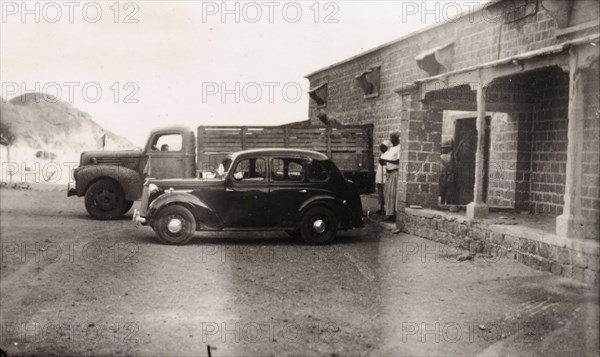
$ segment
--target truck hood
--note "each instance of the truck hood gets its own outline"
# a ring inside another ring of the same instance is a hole
[[[128,150],[124,151],[86,151],[81,154],[80,162],[80,166],[96,164],[103,164],[125,166],[131,168],[137,167],[140,159],[143,155],[142,151],[134,150]]]

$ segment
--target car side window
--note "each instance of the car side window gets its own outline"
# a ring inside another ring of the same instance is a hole
[[[233,173],[233,180],[240,182],[249,182],[264,181],[266,178],[266,163],[264,159],[260,158],[252,158],[239,161]]]
[[[304,167],[303,163],[301,159],[293,158],[275,158],[271,160],[271,176],[273,181],[277,181],[284,182],[284,181],[299,182],[303,181],[304,177]]]
[[[310,182],[325,182],[329,179],[329,175],[327,170],[323,164],[316,160],[311,160],[308,164],[308,177]]]

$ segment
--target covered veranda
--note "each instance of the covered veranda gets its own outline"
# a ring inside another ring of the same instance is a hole
[[[488,217],[490,210],[488,202],[490,178],[494,173],[490,171],[490,159],[486,149],[486,118],[495,113],[505,113],[513,120],[515,135],[503,149],[502,160],[514,162],[511,168],[502,173],[502,177],[513,197],[512,211],[521,211],[537,200],[549,199],[550,195],[534,198],[536,180],[535,171],[544,171],[544,165],[536,165],[531,139],[532,126],[545,108],[536,86],[556,86],[552,91],[565,94],[566,128],[566,147],[548,148],[565,151],[565,166],[547,166],[559,172],[556,181],[564,180],[562,200],[551,203],[559,207],[554,223],[555,236],[567,238],[598,238],[598,210],[584,208],[583,198],[591,193],[586,188],[590,182],[584,182],[585,171],[584,131],[597,129],[587,127],[590,121],[586,119],[590,98],[585,96],[586,80],[597,80],[599,35],[592,35],[512,57],[418,80],[397,90],[409,103],[410,107],[404,114],[406,125],[403,141],[407,150],[403,161],[417,166],[432,161],[430,155],[424,160],[419,160],[420,155],[412,155],[410,151],[420,151],[413,143],[418,139],[423,141],[423,135],[414,135],[414,121],[436,122],[427,126],[432,130],[440,130],[444,111],[452,110],[471,111],[476,113],[477,142],[475,155],[474,170],[473,200],[466,205],[466,218],[482,220]],[[399,192],[400,210],[425,201],[426,208],[435,208],[437,192],[433,189],[416,196],[411,194],[411,182],[424,180],[406,170],[404,186]],[[431,187],[435,187],[435,170],[430,170],[425,176]],[[439,148],[440,142],[432,142],[434,148]]]

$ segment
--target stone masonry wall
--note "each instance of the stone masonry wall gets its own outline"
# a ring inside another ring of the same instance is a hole
[[[552,215],[556,216],[562,213],[564,189],[566,175],[568,115],[568,95],[569,81],[568,74],[557,68],[552,75],[537,77],[535,85],[536,109],[534,113],[533,136],[530,201],[532,210],[536,213]]]
[[[542,48],[560,42],[561,38],[555,38],[556,26],[555,22],[543,7],[539,7],[537,14],[515,22],[505,23],[505,17],[499,15],[519,6],[519,0],[511,1],[500,2],[470,16],[466,16],[453,22],[449,22],[395,42],[340,64],[316,72],[308,76],[311,88],[328,82],[328,102],[324,108],[330,115],[345,124],[367,124],[374,123],[374,143],[378,143],[387,137],[390,131],[399,129],[399,111],[408,110],[394,90],[417,79],[429,76],[417,66],[415,58],[420,52],[454,41],[454,58],[451,70],[455,70]],[[355,81],[355,76],[374,66],[381,66],[381,82],[379,96],[372,98],[365,98],[364,94]],[[595,18],[595,13],[588,8],[596,9],[597,5],[589,0],[575,1],[573,13],[578,24]],[[309,103],[309,118],[314,122],[318,122],[316,115],[316,105],[312,99]]]
[[[585,99],[584,132],[583,176],[582,195],[582,202],[583,214],[588,222],[588,227],[586,235],[589,238],[596,238],[600,237],[600,84],[598,66],[585,72],[585,79],[584,95]]]
[[[510,21],[510,11],[522,7],[524,0],[506,0],[492,4],[480,12],[411,35],[309,75],[311,89],[327,82],[329,95],[324,111],[344,124],[374,124],[374,150],[378,150],[378,144],[394,130],[408,130],[419,125],[411,112],[420,110],[420,104],[408,95],[402,96],[393,91],[406,84],[430,76],[418,67],[415,58],[420,52],[454,42],[454,52],[450,71],[466,68],[553,45],[587,34],[592,30],[557,37],[558,28],[555,21],[545,9],[542,0],[537,1],[537,12],[516,21]],[[534,108],[528,112],[510,112],[506,123],[496,123],[498,131],[507,130],[491,140],[499,145],[496,160],[503,165],[512,162],[512,166],[502,168],[508,176],[489,185],[491,204],[555,216],[562,213],[567,141],[568,74],[555,67],[544,73],[531,73],[531,78],[538,78],[529,91]],[[597,239],[600,211],[600,120],[598,116],[598,77],[596,73],[586,77],[585,162],[583,182],[583,213],[595,229],[587,235]],[[424,166],[419,175],[402,177],[409,179],[399,193],[404,203],[424,198],[428,206],[437,189],[431,166],[435,152],[430,150],[429,144],[437,145],[430,138],[418,148],[415,139],[403,134],[401,142],[404,148],[413,147],[403,152],[402,162],[410,170],[412,164]],[[598,19],[600,4],[597,0],[582,0],[573,2],[570,27]],[[381,82],[378,96],[366,97],[354,78],[371,67],[380,67]],[[311,121],[318,122],[315,102],[311,100],[308,108]],[[441,126],[424,121],[421,126],[433,126],[441,141]],[[424,135],[423,130],[413,135]]]
[[[511,115],[496,115],[492,116],[490,134],[490,152],[489,167],[488,196],[487,201],[488,205],[498,207],[514,207],[516,174],[515,162],[517,161],[518,125],[518,117]]]
[[[441,143],[443,112],[434,110],[424,111],[413,110],[402,112],[402,133],[401,143],[403,147],[403,154],[400,175],[399,196],[397,200],[400,205],[409,205],[413,204],[431,208],[436,207],[439,190],[438,186],[439,168],[439,159]]]
[[[502,258],[512,259],[538,270],[564,276],[593,285],[598,285],[599,267],[598,246],[593,247],[584,245],[576,246],[556,245],[542,240],[552,241],[552,235],[540,235],[537,240],[531,237],[538,233],[529,231],[521,227],[512,227],[517,229],[501,231],[501,229],[466,219],[458,214],[442,213],[431,210],[414,210],[408,209],[403,217],[403,230],[408,233],[429,239],[444,244],[484,255],[487,259]]]

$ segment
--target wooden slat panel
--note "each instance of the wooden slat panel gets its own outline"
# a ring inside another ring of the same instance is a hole
[[[218,165],[226,153],[242,150],[242,146],[246,149],[259,148],[284,147],[315,150],[328,155],[338,166],[342,171],[361,171],[368,170],[369,166],[373,166],[371,153],[372,147],[371,129],[369,126],[355,125],[342,128],[335,128],[285,125],[277,127],[202,127],[203,143],[198,142],[199,151],[202,151],[204,157],[202,161],[214,165]],[[200,127],[198,136],[200,141]]]

